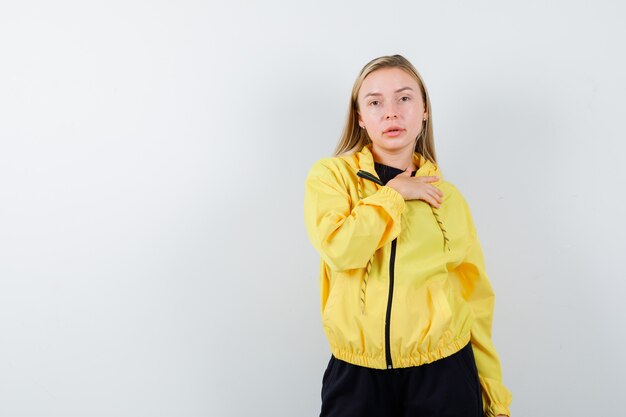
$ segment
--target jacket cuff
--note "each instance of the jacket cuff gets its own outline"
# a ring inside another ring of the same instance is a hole
[[[362,202],[371,204],[373,203],[385,207],[394,218],[401,215],[405,208],[405,201],[403,196],[399,192],[392,188],[387,186],[382,186],[377,192],[363,199]]]
[[[512,394],[501,382],[485,378],[479,375],[479,379],[481,383],[483,392],[484,412],[485,417],[494,417],[501,414],[503,415],[510,416],[510,412],[509,407],[512,400]]]
[[[505,415],[510,417],[510,412],[508,408],[506,406],[498,404],[492,404],[492,405],[488,407],[485,411],[484,416],[487,417],[494,417],[500,415]]]

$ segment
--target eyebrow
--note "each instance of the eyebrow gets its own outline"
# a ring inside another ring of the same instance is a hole
[[[399,89],[394,92],[397,93],[407,90],[415,91],[412,88],[407,86]],[[374,92],[372,93],[368,93],[368,94],[363,97],[366,98],[370,96],[380,96],[383,94]]]

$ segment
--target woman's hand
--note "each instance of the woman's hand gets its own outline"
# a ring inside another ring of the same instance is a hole
[[[438,176],[423,176],[411,177],[409,172],[405,171],[404,173],[398,175],[387,183],[386,185],[397,191],[407,200],[421,199],[427,202],[436,208],[440,208],[443,195],[443,191],[428,183],[438,181]]]

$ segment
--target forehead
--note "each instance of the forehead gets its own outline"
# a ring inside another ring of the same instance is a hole
[[[375,71],[367,75],[363,82],[359,91],[359,98],[371,93],[391,94],[397,90],[406,87],[411,87],[416,93],[419,92],[419,86],[417,82],[412,76],[402,69],[393,67],[391,68],[383,68]]]

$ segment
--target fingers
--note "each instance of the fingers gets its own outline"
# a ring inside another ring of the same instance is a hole
[[[437,176],[422,176],[418,177],[414,177],[417,179],[423,182],[434,182],[438,181],[439,177]],[[435,190],[440,196],[443,196],[443,192],[436,187],[435,187],[431,185],[431,190]]]
[[[408,194],[402,194],[407,199],[420,199],[437,208],[440,208],[443,201],[444,194],[439,188],[428,183],[439,181],[439,176],[421,176],[402,179],[401,182],[407,182],[405,189]],[[400,174],[386,184],[393,187],[393,181],[399,181],[399,177],[404,177]],[[416,185],[415,189],[410,185]]]
[[[443,192],[438,188],[432,185],[427,184],[426,189],[427,198],[425,200],[436,208],[440,208],[443,201]],[[430,178],[438,178],[436,177],[427,177]]]
[[[440,208],[443,200],[442,195],[443,197],[443,193],[440,190],[435,187],[431,187],[434,189],[431,189],[427,190],[427,196],[426,201],[437,208]]]

